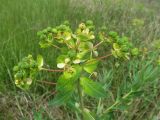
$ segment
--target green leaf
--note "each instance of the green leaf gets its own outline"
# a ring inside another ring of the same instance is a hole
[[[51,43],[49,43],[46,41],[40,41],[39,44],[41,48],[46,48],[51,46]]]
[[[78,78],[79,79],[80,76],[82,71],[82,67],[78,65],[74,65],[73,68],[72,78],[75,82]]]
[[[65,72],[64,74],[59,77],[56,88],[57,94],[55,98],[51,101],[50,102],[49,104],[55,106],[59,106],[67,102],[68,100],[71,96],[75,88],[74,81],[70,78],[73,76],[69,73]]]
[[[76,55],[76,50],[68,50],[70,51],[66,50],[68,51],[68,56],[72,58],[74,58]]]
[[[72,91],[65,91],[63,92],[57,93],[57,94],[54,99],[49,102],[49,105],[58,106],[65,104],[70,98],[72,94]]]
[[[120,47],[117,43],[113,43],[113,46],[114,50],[119,50],[120,48]]]
[[[111,31],[110,30],[109,35],[110,37],[115,38],[118,36],[117,32]]]
[[[96,82],[95,82],[92,80],[86,77],[81,77],[80,80],[80,82],[85,93],[89,95],[90,96],[97,98],[103,97],[107,96],[105,94],[105,90],[104,90],[102,85],[100,83]]]
[[[50,102],[50,105],[59,106],[65,103],[70,99],[72,95],[75,90],[76,86],[76,82],[75,84],[76,81],[79,77],[82,70],[82,68],[81,67],[77,65],[78,66],[74,66],[72,71],[71,72],[69,71],[64,72],[59,78],[57,84],[56,88],[57,94],[55,98]]]
[[[89,60],[85,63],[83,67],[86,72],[90,73],[94,72],[97,67],[98,63],[98,60],[94,59],[90,59],[92,60]]]
[[[131,54],[134,56],[137,56],[139,53],[139,49],[138,48],[134,48],[131,50]]]
[[[83,116],[84,118],[82,119],[87,120],[95,120],[93,116],[91,115],[89,110],[85,108],[83,111]]]
[[[56,90],[59,91],[63,91],[61,92],[65,91],[72,90],[74,89],[74,80],[72,78],[72,73],[64,72],[64,74],[60,76],[57,82]]]
[[[86,23],[86,25],[91,26],[93,26],[93,21],[91,20],[87,20]]]
[[[57,62],[58,63],[64,63],[66,58],[68,58],[68,56],[66,55],[60,55],[59,57],[58,55]]]
[[[89,40],[88,35],[82,33],[77,36],[80,41],[88,41]]]
[[[90,52],[87,50],[83,50],[83,51],[78,53],[77,56],[77,58],[81,59],[85,59],[87,57],[88,58],[90,54],[86,54]]]
[[[40,55],[37,56],[37,62],[39,70],[43,65],[43,57]]]

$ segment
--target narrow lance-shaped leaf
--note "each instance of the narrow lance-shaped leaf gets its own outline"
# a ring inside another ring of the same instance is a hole
[[[91,115],[89,110],[85,108],[84,107],[83,113],[82,113],[84,118],[82,119],[87,120],[95,120],[93,116]]]

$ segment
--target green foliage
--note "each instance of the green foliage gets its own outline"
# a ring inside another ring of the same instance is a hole
[[[129,41],[128,37],[124,36],[120,37],[117,32],[111,31],[107,34],[109,35],[106,35],[105,31],[107,31],[103,28],[101,29],[104,31],[99,32],[99,36],[100,40],[105,42],[107,46],[108,45],[111,49],[111,52],[114,57],[116,58],[128,60],[133,56],[135,56],[139,55],[139,49],[134,47],[130,40]]]
[[[92,115],[91,115],[89,110],[88,109],[84,109],[83,113],[82,113],[84,117],[83,119],[86,120],[95,120]]]
[[[15,73],[14,77],[15,79],[15,84],[19,87],[23,89],[28,89],[31,84],[32,84],[33,80],[34,79],[36,74],[41,68],[43,64],[43,60],[42,56],[39,55],[37,58],[37,61],[34,60],[32,56],[33,55],[28,55],[28,57],[23,58],[21,62],[17,63],[19,64],[13,68],[13,70]]]
[[[110,31],[107,37],[104,27],[99,33],[99,43],[95,44],[96,35],[94,30],[95,28],[92,21],[88,21],[85,23],[81,23],[75,31],[75,32],[71,30],[68,20],[64,22],[64,23],[60,25],[53,28],[49,27],[37,33],[40,39],[39,43],[42,48],[53,47],[59,50],[59,55],[56,60],[57,66],[60,70],[59,71],[63,72],[59,77],[56,86],[56,94],[53,100],[50,101],[50,105],[58,106],[66,104],[74,98],[79,100],[80,108],[81,113],[84,119],[89,120],[94,120],[89,111],[83,105],[83,92],[88,95],[92,97],[99,98],[105,98],[107,93],[105,91],[102,84],[96,82],[91,78],[97,68],[100,59],[102,59],[106,56],[98,57],[98,47],[102,43],[106,43],[112,54],[116,58],[123,59],[127,59],[129,60],[131,56],[138,56],[139,52],[138,48],[134,48],[131,42],[129,42],[128,38],[124,36],[120,37],[116,32]],[[31,85],[32,81],[35,77],[35,75],[38,71],[47,70],[49,69],[42,68],[43,64],[43,58],[39,55],[36,62],[30,54],[29,56],[23,59],[18,65],[14,67],[15,75],[15,82],[17,86],[21,88],[26,89]],[[78,95],[78,99],[76,96],[74,95]],[[52,71],[57,71],[55,70],[49,70]]]
[[[124,36],[120,37],[117,32],[111,31],[110,33],[109,31],[108,37],[103,33],[101,33],[99,34],[100,38],[108,44],[109,44],[110,48],[111,46],[111,51],[112,55],[116,58],[129,60],[132,56],[136,56],[139,55],[139,49],[134,47],[133,45],[126,36]]]
[[[31,89],[29,95],[34,99],[29,99],[28,95],[20,91],[15,89],[14,82],[12,78],[12,67],[24,56],[29,53],[32,54],[42,54],[45,59],[45,67],[50,68],[55,67],[56,56],[59,55],[59,50],[54,50],[51,48],[44,50],[39,48],[37,42],[36,31],[41,29],[46,26],[53,26],[57,25],[66,19],[70,21],[72,29],[76,29],[76,24],[83,20],[90,19],[94,20],[96,27],[96,31],[98,31],[99,27],[103,25],[103,29],[106,33],[110,30],[117,31],[119,35],[125,35],[129,37],[137,47],[139,46],[143,49],[144,45],[148,50],[144,53],[146,54],[135,61],[131,69],[129,65],[133,60],[122,62],[120,61],[116,62],[118,67],[115,68],[115,60],[108,58],[102,62],[100,60],[98,68],[96,70],[98,74],[97,79],[93,74],[90,78],[98,81],[103,84],[106,91],[107,98],[102,100],[96,108],[97,99],[95,100],[85,95],[84,100],[85,104],[95,118],[94,112],[99,108],[101,109],[100,114],[114,102],[114,97],[116,100],[117,89],[122,89],[120,96],[122,96],[127,93],[130,89],[126,87],[133,83],[135,73],[138,73],[142,68],[141,64],[147,60],[151,60],[150,56],[148,56],[148,52],[152,52],[154,67],[157,65],[158,57],[154,57],[159,50],[150,48],[153,42],[155,44],[154,48],[159,48],[160,35],[159,18],[160,8],[159,10],[160,0],[114,0],[88,0],[84,2],[81,0],[27,0],[12,0],[8,2],[8,0],[1,0],[0,9],[0,45],[1,43],[0,52],[0,92],[5,96],[0,96],[0,102],[1,106],[0,111],[0,119],[4,120],[15,119],[28,119],[34,115],[32,111],[36,106],[36,112],[40,105],[45,108],[46,113],[42,113],[43,119],[47,113],[53,119],[72,119],[78,116],[78,114],[71,113],[71,108],[67,106],[56,108],[47,107],[46,104],[43,104],[44,96],[48,97],[51,95],[46,95],[51,89],[55,89],[55,86],[46,85],[45,83],[41,84],[39,81],[35,84],[34,89]],[[129,104],[127,108],[123,110],[115,109],[106,116],[110,116],[99,120],[134,119],[141,120],[146,119],[157,120],[160,106],[159,90],[159,80],[155,81],[150,80],[150,82],[146,84],[145,88],[143,84],[140,88],[144,88],[143,95],[137,98],[131,97],[133,102]],[[46,72],[42,72],[37,76],[37,80],[47,80],[55,82],[60,74],[61,73],[50,73],[45,76]],[[16,102],[15,97],[17,98],[19,92],[19,98],[25,97],[27,102],[25,108],[25,104],[21,104],[21,99]],[[140,26],[138,24],[133,26],[134,19],[143,20],[145,24]],[[105,47],[98,49],[99,55],[108,51],[107,43]],[[15,105],[19,105],[19,110]],[[98,42],[98,36],[95,43]],[[4,101],[3,98],[9,98]],[[13,93],[13,97],[9,96]],[[125,101],[122,105],[126,105]],[[75,105],[75,100],[72,105]],[[23,112],[20,112],[21,108]],[[72,110],[74,113],[76,110]]]
[[[97,98],[104,97],[106,96],[106,94],[104,90],[102,85],[100,83],[96,82],[94,82],[94,81],[90,79],[85,77],[81,77],[80,80],[82,87],[84,90],[84,92],[90,96]]]
[[[38,54],[37,59],[38,68],[39,68],[40,70],[43,65],[43,58],[40,54],[39,56]]]
[[[83,67],[86,72],[90,73],[90,74],[94,72],[97,67],[98,63],[98,60],[94,59],[90,59],[92,60],[89,60],[85,63]]]
[[[50,101],[50,105],[58,106],[63,104],[67,102],[69,100],[76,89],[76,83],[78,79],[79,78],[82,71],[82,68],[81,67],[77,65],[78,66],[75,66],[71,69],[73,70],[67,71],[66,71],[60,76],[58,80],[56,89],[58,92],[58,93],[55,97],[53,101]]]

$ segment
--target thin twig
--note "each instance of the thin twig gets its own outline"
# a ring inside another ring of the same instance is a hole
[[[96,48],[104,42],[102,41],[98,43],[93,47]]]
[[[52,69],[42,68],[41,70],[47,71],[50,72],[63,72],[64,70],[57,69],[57,70]]]
[[[38,81],[38,82],[47,84],[52,85],[56,85],[56,83],[47,81]]]
[[[106,55],[107,56],[102,56],[95,59],[99,60],[112,56],[111,52],[110,54]]]
[[[56,94],[57,92],[58,91],[54,91],[50,92],[50,95],[46,96],[47,97],[43,100],[46,101],[51,97],[51,96]]]
[[[52,46],[58,49],[62,49],[61,48],[53,44],[52,45]]]
[[[109,55],[99,57],[86,62],[86,63],[90,63],[96,61],[97,60],[101,60],[106,58],[112,56],[112,54],[107,54]]]

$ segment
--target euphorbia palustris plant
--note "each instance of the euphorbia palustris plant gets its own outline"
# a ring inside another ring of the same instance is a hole
[[[24,89],[28,89],[32,83],[35,78],[36,73],[40,71],[45,70],[55,72],[62,72],[58,79],[56,85],[56,94],[54,98],[49,104],[56,106],[63,105],[71,101],[75,101],[75,103],[77,110],[82,117],[82,118],[87,120],[94,119],[91,115],[89,110],[85,108],[85,106],[83,102],[83,98],[84,94],[92,97],[99,98],[104,98],[106,95],[103,85],[93,79],[97,74],[95,71],[100,60],[107,57],[112,55],[116,58],[126,60],[130,59],[130,57],[138,55],[139,51],[138,49],[133,47],[133,45],[129,41],[127,37],[121,37],[115,32],[109,32],[109,34],[106,34],[106,30],[104,28],[99,31],[96,35],[94,31],[95,27],[92,21],[88,21],[84,23],[79,24],[78,28],[73,32],[70,27],[67,21],[59,26],[53,28],[49,27],[48,28],[38,32],[38,36],[40,37],[40,43],[41,48],[53,47],[60,50],[59,55],[56,60],[57,66],[60,69],[55,70],[47,69],[43,67],[43,58],[39,55],[35,61],[31,55],[23,59],[18,65],[14,67],[15,76],[15,84],[20,88]],[[99,53],[98,50],[99,46],[103,46],[108,48],[107,54],[99,57]]]

